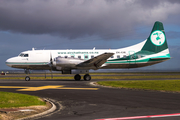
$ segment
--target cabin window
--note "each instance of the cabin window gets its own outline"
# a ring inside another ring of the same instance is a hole
[[[111,58],[114,58],[114,56],[111,56]]]
[[[126,58],[128,56],[124,55],[123,58]]]
[[[74,58],[74,56],[71,56],[71,58]]]
[[[64,57],[67,58],[67,56]]]
[[[94,58],[94,55],[92,55],[91,58]]]
[[[117,55],[117,58],[120,58],[120,55]]]
[[[88,59],[88,55],[83,56],[86,58],[84,59]]]
[[[78,56],[79,59],[81,59],[81,56]]]

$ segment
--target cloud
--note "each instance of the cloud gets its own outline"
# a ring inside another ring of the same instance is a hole
[[[174,39],[179,39],[180,37],[180,32],[174,31],[168,31],[170,32],[166,32],[166,34],[167,38]]]
[[[116,38],[120,39],[125,36],[132,34],[134,33],[128,31],[133,29],[140,24],[144,24],[153,25],[154,22],[158,20],[161,21],[165,21],[169,15],[174,15],[179,14],[180,8],[180,2],[173,0],[130,0],[37,0],[0,0],[0,13],[1,17],[0,22],[0,30],[30,34],[46,34],[57,35],[69,38],[70,39],[79,38],[77,37],[96,35],[106,39]],[[123,31],[127,31],[122,34],[118,34]]]

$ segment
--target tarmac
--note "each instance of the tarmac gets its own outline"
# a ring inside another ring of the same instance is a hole
[[[55,100],[55,104],[60,104],[59,109],[55,110],[55,112],[50,114],[46,116],[42,115],[42,116],[34,119],[43,120],[51,120],[49,119],[58,120],[89,120],[114,118],[118,118],[136,116],[143,116],[154,115],[169,114],[180,113],[180,93],[171,93],[152,91],[137,90],[121,89],[108,88],[99,86],[90,85],[90,82],[103,81],[101,80],[82,81],[66,80],[67,79],[61,80],[56,79],[42,80],[30,80],[32,81],[16,80],[7,79],[5,80],[0,80],[0,91],[12,92],[25,94],[34,95],[44,98],[47,98]],[[148,118],[146,119],[163,120],[176,120],[180,119],[180,116],[167,116],[169,117]]]

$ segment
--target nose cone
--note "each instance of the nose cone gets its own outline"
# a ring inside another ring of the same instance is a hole
[[[6,65],[10,67],[11,67],[10,63],[10,59],[7,59],[6,61]]]
[[[12,67],[13,62],[16,62],[14,60],[14,56],[13,58],[10,58],[6,60],[6,65],[10,67]]]

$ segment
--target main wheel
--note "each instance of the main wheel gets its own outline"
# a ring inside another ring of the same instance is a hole
[[[78,74],[77,73],[74,77],[75,80],[77,81],[81,80],[81,76]]]
[[[91,80],[91,76],[89,74],[85,74],[87,75],[84,75],[84,80],[86,81],[90,81]]]
[[[25,79],[25,81],[30,81],[30,77],[28,76],[26,76]]]

